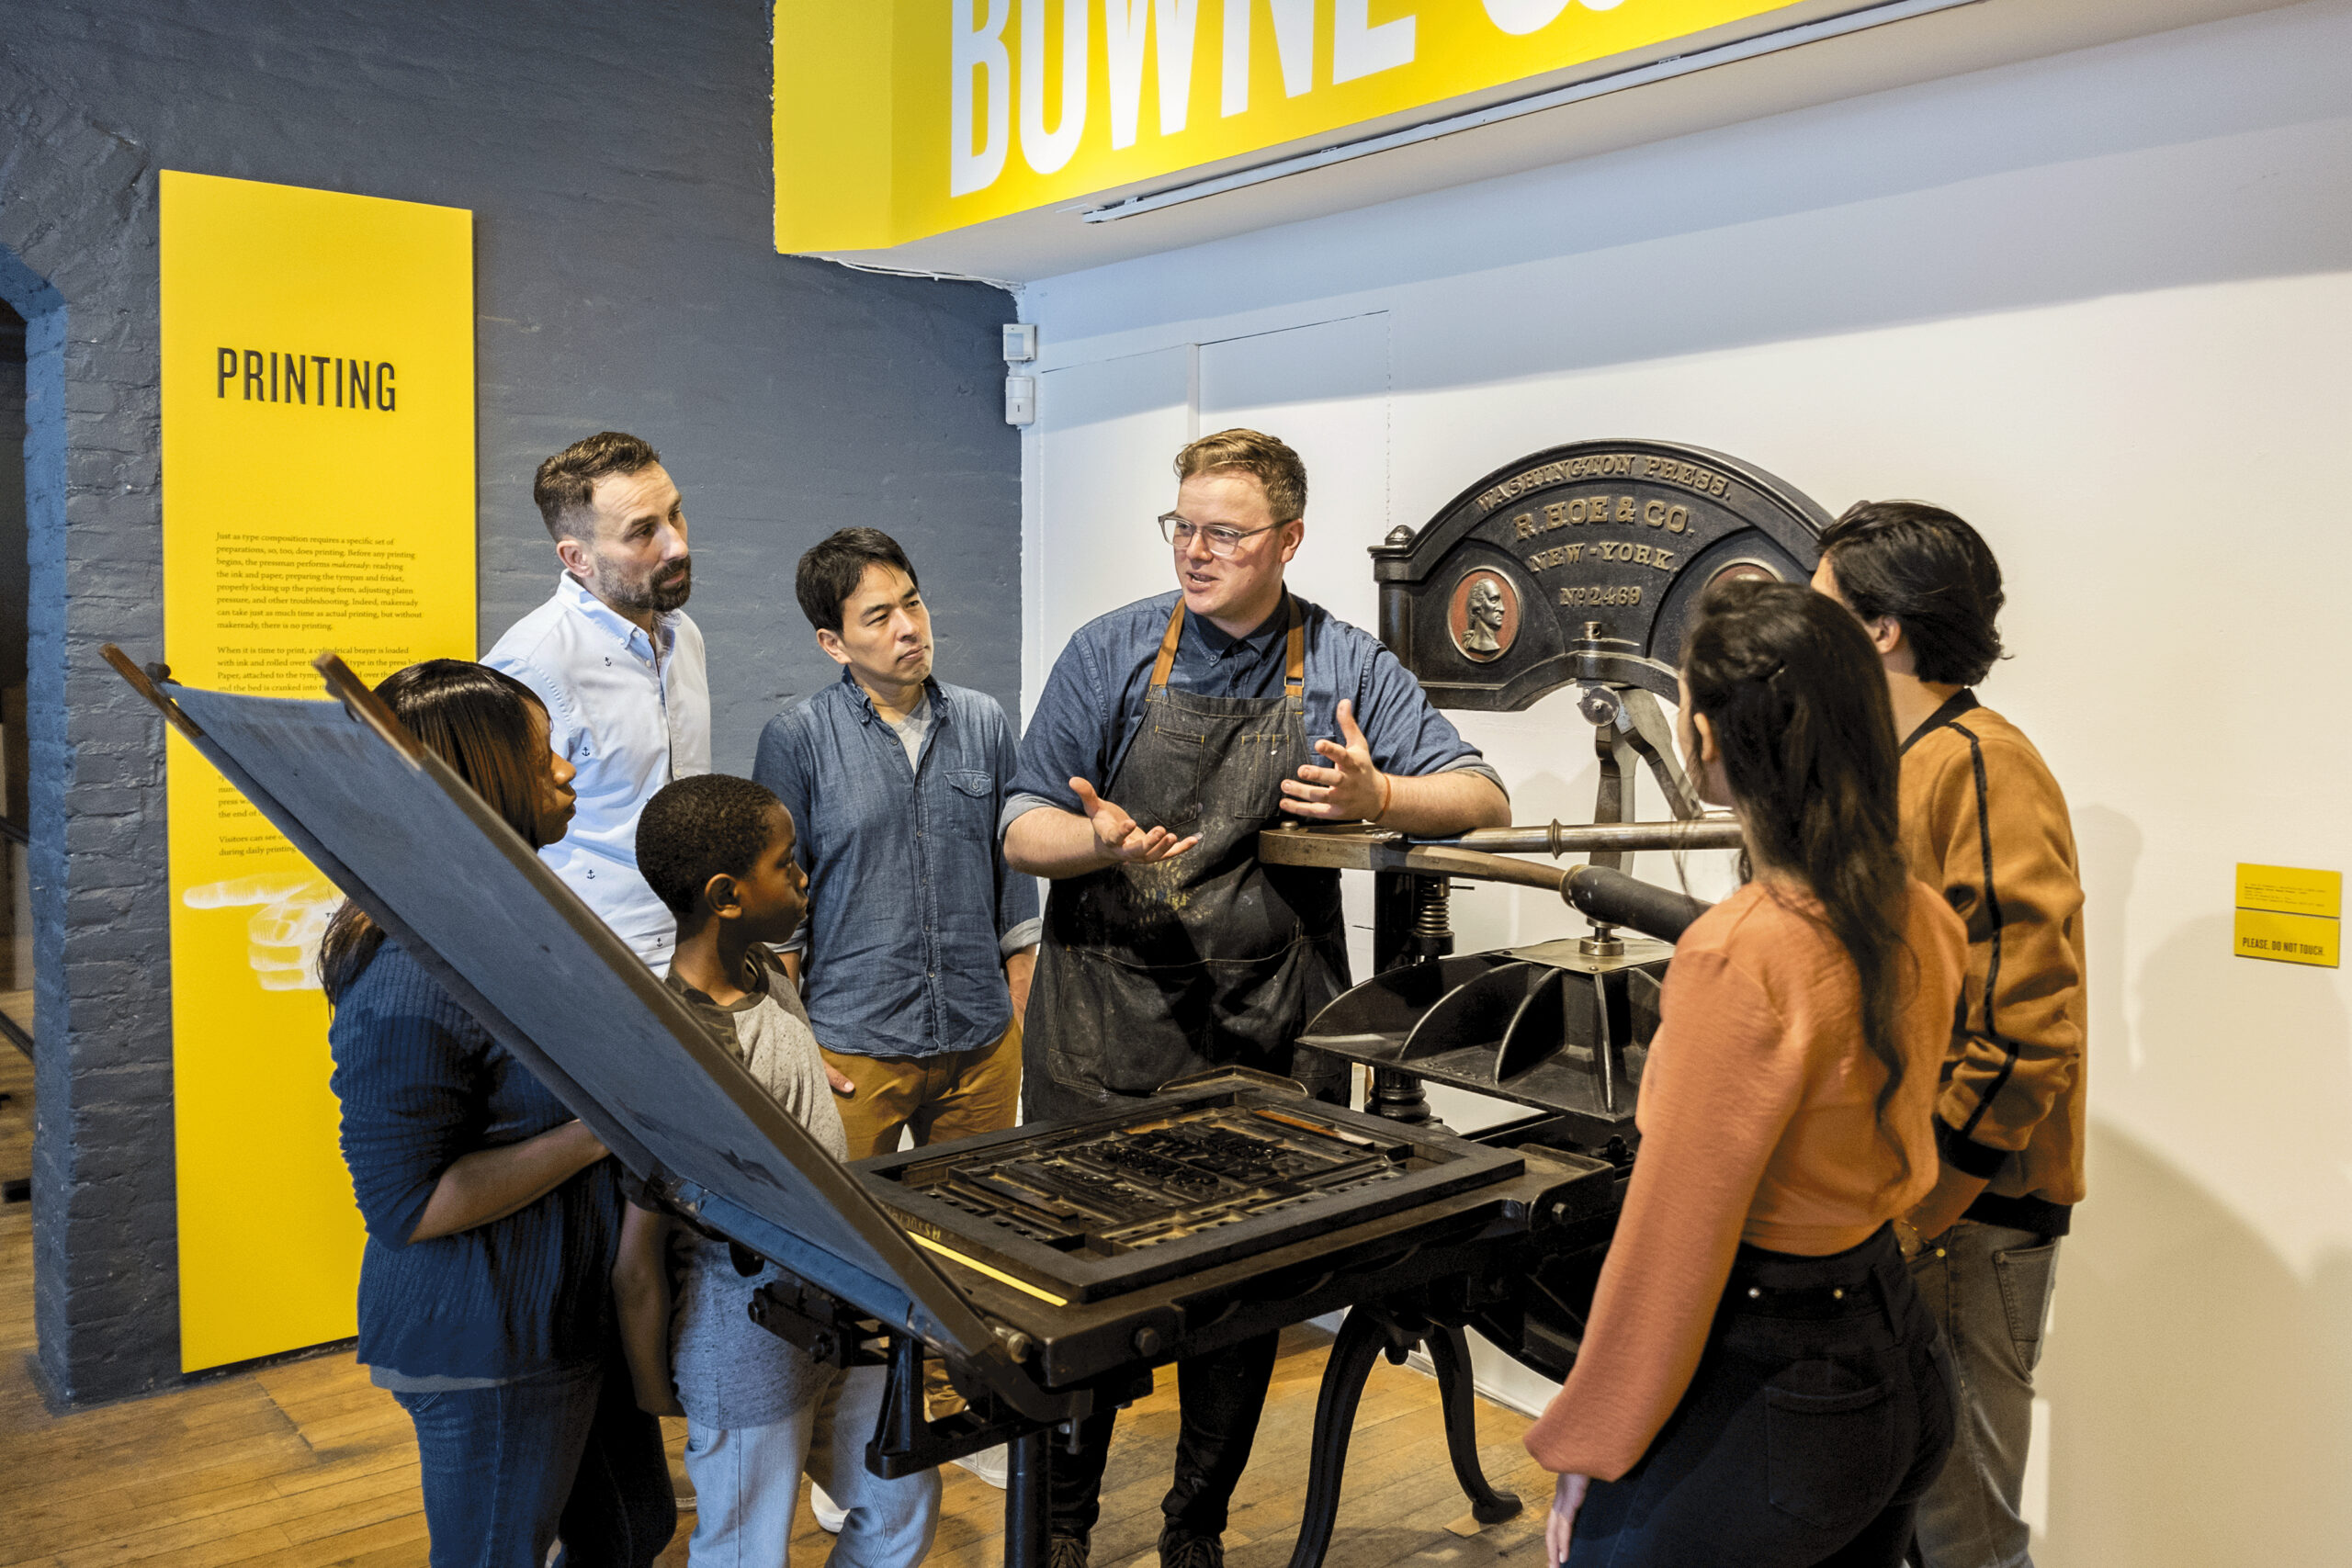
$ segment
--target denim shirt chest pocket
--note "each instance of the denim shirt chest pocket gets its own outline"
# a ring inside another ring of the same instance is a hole
[[[981,770],[954,768],[942,771],[951,791],[942,804],[954,812],[959,823],[967,818],[982,822],[992,831],[997,809],[995,776],[990,773]]]

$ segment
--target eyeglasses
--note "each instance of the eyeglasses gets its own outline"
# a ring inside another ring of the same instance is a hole
[[[1285,525],[1280,523],[1255,529],[1240,530],[1220,526],[1199,527],[1174,512],[1159,515],[1156,520],[1165,539],[1179,549],[1190,547],[1196,534],[1204,535],[1212,555],[1221,558],[1230,558],[1247,539]]]

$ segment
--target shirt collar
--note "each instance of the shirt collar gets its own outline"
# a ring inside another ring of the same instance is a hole
[[[862,724],[879,719],[870,696],[856,680],[854,671],[845,667],[839,682],[845,687],[854,705],[854,709]],[[932,722],[944,722],[948,714],[943,700],[935,676],[926,678],[924,684],[925,698]]]
[[[594,594],[568,570],[560,575],[558,593],[580,615],[639,655],[650,659],[656,655],[657,644],[640,628],[618,614]],[[659,612],[654,619],[660,654],[666,654],[675,642],[674,612]]]
[[[1907,737],[1899,745],[1899,755],[1905,754],[1925,736],[1933,730],[1951,724],[1980,705],[1972,689],[1964,688],[1942,704]]]
[[[1206,618],[1186,611],[1188,621],[1213,657],[1220,661],[1236,657],[1261,659],[1269,655],[1276,642],[1287,634],[1291,601],[1286,591],[1272,613],[1258,626],[1238,637],[1230,636]]]

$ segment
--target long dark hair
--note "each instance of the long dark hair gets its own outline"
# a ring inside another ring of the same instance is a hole
[[[1707,716],[1752,847],[1764,864],[1803,880],[1819,904],[1818,919],[1847,950],[1858,973],[1863,1043],[1887,1072],[1874,1106],[1880,1133],[1895,1151],[1905,1179],[1911,1174],[1908,1152],[1886,1126],[1886,1110],[1905,1075],[1894,1025],[1904,982],[1898,976],[1898,956],[1909,953],[1899,931],[1907,874],[1898,838],[1898,750],[1883,667],[1861,625],[1840,604],[1797,584],[1745,578],[1720,584],[1707,593],[1686,646],[1684,675],[1694,713]]]
[[[524,683],[487,665],[438,658],[395,671],[374,689],[421,743],[452,767],[480,796],[526,840],[538,847],[537,828],[545,781],[545,708],[537,696]],[[322,939],[320,964],[322,984],[333,1005],[374,959],[385,933],[348,897],[331,920]]]

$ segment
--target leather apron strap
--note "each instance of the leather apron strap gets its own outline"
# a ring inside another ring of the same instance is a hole
[[[1172,665],[1180,645],[1185,610],[1181,593],[1171,612],[1166,631],[1151,672],[1148,687],[1151,694],[1156,695],[1166,688],[1171,674]]]
[[[1306,636],[1302,613],[1295,599],[1285,592],[1283,600],[1289,610],[1284,675],[1284,696],[1293,712],[1303,712]],[[1180,595],[1173,608],[1150,675],[1148,690],[1154,694],[1165,691],[1181,642],[1185,607]]]
[[[1302,614],[1295,599],[1284,593],[1290,613],[1287,637],[1285,675],[1285,697],[1293,712],[1304,714],[1304,669],[1306,638]]]

